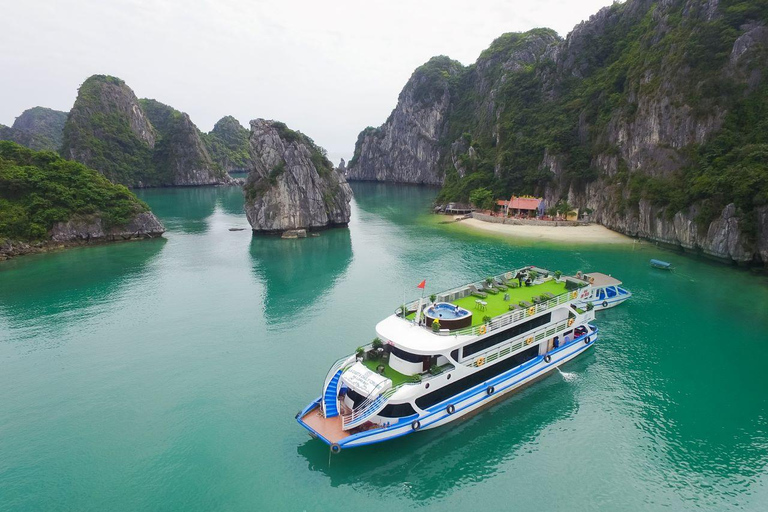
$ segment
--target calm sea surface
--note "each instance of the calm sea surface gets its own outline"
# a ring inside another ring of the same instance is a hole
[[[765,278],[644,245],[615,248],[516,243],[436,225],[426,214],[434,190],[356,183],[351,226],[303,240],[252,237],[245,217],[239,188],[151,189],[140,193],[168,228],[164,239],[102,246],[22,258],[0,264],[0,510],[348,510],[407,510],[414,507],[441,510],[768,510],[768,285]],[[629,303],[597,315],[602,337],[594,349],[550,377],[463,422],[329,458],[328,446],[309,438],[293,419],[296,412],[319,394],[325,372],[336,359],[375,337],[374,325],[404,300],[418,297],[416,284],[426,278],[428,294],[531,262],[566,272],[597,270],[618,276],[635,295]],[[672,274],[648,268],[651,256],[672,261],[679,270]]]

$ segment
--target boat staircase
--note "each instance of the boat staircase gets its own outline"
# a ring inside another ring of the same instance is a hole
[[[391,388],[381,393],[375,389],[363,402],[348,414],[342,414],[342,427],[344,431],[361,425],[374,416],[384,408],[388,402],[389,398],[397,391],[397,388]]]
[[[323,415],[327,418],[339,416],[339,410],[338,395],[341,378],[343,372],[349,364],[350,357],[346,356],[336,361],[331,367],[326,377],[321,395],[322,399],[322,405]]]

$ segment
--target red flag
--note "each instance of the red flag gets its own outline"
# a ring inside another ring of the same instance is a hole
[[[423,280],[417,287],[417,288],[424,289],[426,284],[426,280]]]

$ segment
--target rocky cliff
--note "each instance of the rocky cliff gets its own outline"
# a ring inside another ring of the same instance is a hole
[[[245,209],[249,221],[254,231],[275,233],[291,229],[305,228],[312,229],[345,225],[349,222],[350,214],[351,189],[342,175],[335,169],[322,150],[306,135],[289,129],[283,123],[258,119],[251,122],[250,149],[254,167],[251,171],[244,187],[246,200]]]
[[[67,158],[78,161],[98,170],[114,182],[134,187],[225,184],[230,179],[211,159],[202,141],[201,135],[187,115],[153,100],[138,100],[133,91],[119,78],[101,75],[96,75],[87,79],[79,89],[77,98],[65,124],[62,153]]]
[[[251,159],[249,139],[250,132],[240,124],[238,120],[231,116],[225,116],[215,124],[213,130],[206,135],[204,140],[213,161],[226,171],[238,171],[249,170],[255,165]]]
[[[148,206],[123,186],[113,184],[99,173],[76,162],[67,161],[49,152],[35,152],[11,142],[1,141],[0,146],[0,259],[65,246],[103,242],[158,237],[164,232],[164,227],[149,210]]]
[[[67,113],[43,107],[34,107],[23,112],[15,121],[12,127],[0,126],[0,140],[7,140],[12,141],[35,150],[59,151],[62,143],[64,125],[67,117]]]
[[[394,112],[382,127],[361,132],[348,173],[349,178],[442,184],[441,199],[466,200],[473,189],[487,187],[501,198],[513,193],[543,194],[549,207],[560,201],[594,211],[593,217],[604,225],[629,234],[676,245],[727,260],[766,262],[768,185],[765,155],[768,150],[768,87],[764,76],[768,66],[768,8],[765,3],[734,0],[631,0],[605,8],[575,28],[564,41],[548,30],[539,29],[523,34],[506,34],[495,41],[472,65],[465,68],[425,64],[444,80],[442,92],[421,103],[412,99],[424,67],[418,69],[403,90]],[[415,136],[423,126],[426,137]]]
[[[436,185],[442,182],[438,164],[441,155],[439,143],[442,135],[452,97],[450,83],[463,69],[460,63],[441,56],[432,59],[415,71],[399,96],[398,105],[384,125],[378,128],[368,128],[359,135],[353,159],[349,162],[348,178],[352,180],[387,181]]]
[[[218,165],[214,163],[203,141],[203,135],[192,122],[188,115],[152,99],[141,99],[140,104],[156,131],[157,137],[153,159],[157,181],[164,185],[184,186],[221,184],[230,182],[228,174]]]

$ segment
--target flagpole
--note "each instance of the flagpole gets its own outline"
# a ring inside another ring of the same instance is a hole
[[[419,302],[417,311],[415,317],[415,321],[416,325],[420,325],[422,306],[425,290],[426,284],[426,280],[424,280],[419,284],[418,288],[422,288],[422,293]]]

